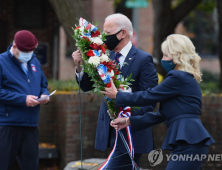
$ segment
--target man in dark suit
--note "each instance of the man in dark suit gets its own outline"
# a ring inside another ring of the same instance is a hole
[[[120,64],[120,69],[121,75],[125,78],[132,73],[132,79],[136,80],[133,81],[131,87],[133,92],[146,90],[147,88],[151,88],[156,86],[158,81],[156,70],[154,66],[152,56],[144,51],[138,49],[131,44],[130,38],[133,32],[132,24],[128,18],[124,15],[120,14],[112,14],[106,18],[103,29],[107,35],[107,39],[105,43],[110,51],[110,58]],[[102,151],[105,151],[107,147],[113,147],[115,140],[115,129],[110,126],[110,118],[107,112],[107,106],[103,100],[102,102],[98,118],[96,137],[95,144],[95,148]],[[134,159],[139,167],[139,160],[143,153],[147,153],[153,150],[153,142],[152,129],[148,128],[132,134],[133,138],[133,142],[135,151]],[[124,145],[122,140],[119,138],[116,149],[114,153],[113,158],[120,156],[117,158],[112,160],[109,164],[107,168],[109,169],[132,170],[131,162],[130,158],[128,154],[123,154],[127,152]],[[77,67],[76,69],[77,81],[81,80],[81,89],[84,91],[88,91],[93,89],[93,83],[85,72],[84,74],[81,67],[79,71]],[[132,116],[138,115],[142,115],[147,112],[152,111],[155,107],[155,105],[148,105],[150,106],[142,107],[140,110],[132,111]],[[73,52],[72,56],[76,65],[83,62],[79,50]],[[120,131],[122,131],[127,141],[127,138],[125,129]],[[128,64],[123,65],[124,61]],[[80,71],[80,77],[78,76]]]

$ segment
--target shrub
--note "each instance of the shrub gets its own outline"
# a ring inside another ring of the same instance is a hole
[[[79,89],[78,84],[76,81],[77,80],[48,80],[48,87],[49,91],[57,90],[58,91],[77,91]]]
[[[208,71],[204,70],[203,72],[202,70],[203,75],[202,77],[203,81],[200,84],[202,91],[202,93],[207,95],[219,93],[221,92],[219,88],[219,74],[214,74]]]

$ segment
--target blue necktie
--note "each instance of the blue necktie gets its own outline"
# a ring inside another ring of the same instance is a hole
[[[26,74],[28,77],[28,73],[25,67],[21,64],[23,70]]]
[[[117,52],[115,58],[116,63],[119,65],[120,61],[119,58],[123,55],[121,53]]]

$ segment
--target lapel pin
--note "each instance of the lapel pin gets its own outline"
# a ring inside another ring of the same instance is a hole
[[[130,61],[132,58],[129,58]]]

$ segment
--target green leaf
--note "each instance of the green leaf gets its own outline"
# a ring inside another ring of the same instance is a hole
[[[102,95],[100,91],[97,92],[100,97]]]
[[[99,90],[96,88],[93,90],[94,92],[95,93]]]

